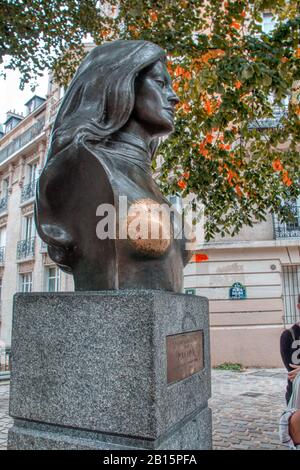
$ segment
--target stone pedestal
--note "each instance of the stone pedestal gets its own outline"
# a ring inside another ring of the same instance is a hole
[[[208,307],[207,299],[191,295],[176,294],[160,291],[131,291],[16,294],[14,301],[10,414],[14,419],[14,426],[9,430],[8,449],[192,449],[211,449],[211,413],[206,402],[210,396],[210,373]],[[185,332],[197,332],[190,335]]]

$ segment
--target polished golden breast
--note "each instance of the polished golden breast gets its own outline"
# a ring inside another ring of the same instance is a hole
[[[167,204],[161,204],[149,198],[145,198],[133,202],[129,208],[127,219],[127,232],[129,241],[138,253],[151,257],[159,257],[165,254],[169,248],[174,238],[173,229],[169,208]]]

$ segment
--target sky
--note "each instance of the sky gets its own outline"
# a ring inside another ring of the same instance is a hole
[[[6,113],[10,110],[14,110],[18,113],[22,112],[26,116],[26,109],[23,105],[35,94],[36,94],[42,97],[46,97],[48,86],[48,73],[46,70],[44,76],[38,79],[38,86],[33,93],[28,84],[23,91],[19,89],[20,75],[17,71],[6,70],[6,81],[0,76],[0,124],[6,121]],[[88,34],[83,40],[83,44],[91,44],[93,40],[91,35]],[[9,56],[7,55],[3,57],[3,63],[6,64],[9,62]]]
[[[20,90],[19,86],[20,78],[20,74],[16,71],[12,71],[8,70],[6,73],[6,79],[0,78],[0,125],[6,120],[6,113],[10,110],[14,110],[18,113],[22,112],[25,116],[25,109],[24,104],[35,94],[36,94],[42,97],[46,97],[47,90],[48,84],[48,76],[47,72],[42,78],[41,76],[38,81],[38,86],[33,93],[27,84],[24,90]]]

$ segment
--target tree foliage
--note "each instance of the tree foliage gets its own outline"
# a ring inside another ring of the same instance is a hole
[[[151,40],[166,49],[168,56],[168,67],[177,93],[181,101],[178,107],[175,133],[159,147],[164,162],[159,169],[161,186],[166,193],[183,195],[192,194],[194,202],[199,201],[204,204],[206,215],[206,238],[210,239],[216,234],[237,233],[244,224],[252,226],[255,221],[263,220],[270,211],[289,221],[292,216],[283,201],[294,199],[299,195],[300,81],[300,9],[298,1],[240,0],[231,1],[171,0],[156,1],[140,0],[125,0],[105,2],[87,1],[24,1],[1,1],[1,56],[8,53],[11,59],[7,67],[20,69],[25,82],[47,66],[53,68],[60,83],[68,82],[83,54],[82,39],[88,34],[96,44],[119,38]],[[277,20],[275,29],[267,34],[262,31],[262,14],[270,10]]]

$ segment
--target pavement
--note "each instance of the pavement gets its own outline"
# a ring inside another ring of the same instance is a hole
[[[8,415],[9,388],[9,382],[0,382],[0,450],[5,450],[7,443],[7,435],[8,429],[12,424],[12,419]]]
[[[209,403],[213,413],[213,449],[231,450],[235,449],[248,450],[282,450],[287,449],[279,443],[278,434],[278,424],[280,416],[286,406],[285,400],[286,372],[282,369],[249,369],[245,372],[232,372],[212,370],[212,398]]]
[[[282,369],[249,369],[244,372],[239,372],[212,370],[212,398],[209,404],[213,412],[213,441],[214,449],[235,450],[233,449],[254,450],[262,449],[271,450],[278,450],[285,449],[278,441],[278,423],[280,415],[286,406],[284,398],[286,381],[286,372]],[[12,425],[12,421],[8,414],[9,383],[0,382],[0,450],[6,450],[8,428]]]

